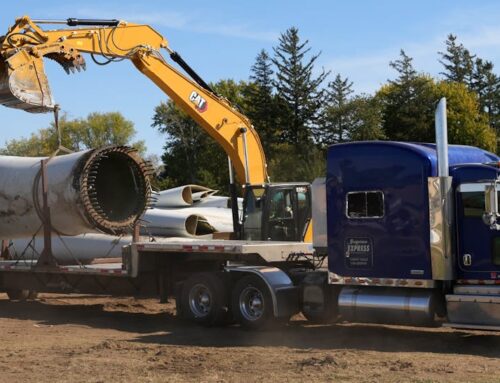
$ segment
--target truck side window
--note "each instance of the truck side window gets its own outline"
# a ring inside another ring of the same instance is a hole
[[[382,191],[364,191],[362,192],[348,192],[346,198],[346,210],[348,218],[380,218],[384,216],[384,199]]]
[[[462,203],[463,207],[463,211],[464,217],[476,217],[481,218],[485,212],[484,197],[484,191],[475,191],[469,192],[461,192]],[[498,192],[498,198],[500,198],[500,192]]]
[[[463,192],[461,193],[463,209],[463,213],[465,217],[477,217],[481,218],[483,214],[485,209],[484,202],[484,192]]]

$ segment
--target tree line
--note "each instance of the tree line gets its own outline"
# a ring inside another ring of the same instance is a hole
[[[443,69],[437,79],[414,68],[413,59],[402,50],[399,56],[389,63],[395,75],[372,94],[355,94],[353,81],[341,74],[315,68],[321,52],[312,52],[309,41],[301,38],[297,28],[293,27],[282,33],[272,51],[260,50],[250,70],[248,81],[222,79],[211,85],[216,93],[226,98],[251,120],[260,136],[267,157],[271,181],[310,181],[325,174],[325,153],[329,145],[358,140],[391,140],[421,142],[434,142],[434,111],[437,101],[442,97],[447,97],[449,139],[451,143],[472,145],[497,152],[497,131],[500,127],[500,78],[493,72],[494,64],[473,54],[459,42],[456,36],[450,34],[445,42],[445,49],[437,55]],[[155,107],[151,126],[165,135],[164,153],[161,158],[163,168],[158,181],[158,187],[167,187],[190,183],[198,183],[221,190],[227,190],[228,174],[226,155],[216,142],[170,100]],[[76,150],[107,144],[134,144],[144,151],[144,142],[131,143],[136,132],[132,124],[119,113],[92,113],[87,118],[72,120],[62,118],[63,145]],[[56,148],[57,136],[53,126],[42,130],[30,137],[7,142],[0,154],[21,155],[48,155]]]
[[[281,35],[271,54],[265,50],[260,51],[251,67],[248,81],[221,80],[212,85],[215,91],[228,99],[250,118],[261,138],[267,158],[272,181],[310,181],[325,174],[325,153],[328,145],[359,140],[392,140],[418,142],[434,142],[434,112],[437,101],[442,97],[447,97],[449,139],[451,143],[477,146],[493,152],[497,151],[497,131],[500,127],[500,79],[493,71],[493,64],[474,55],[457,41],[457,37],[450,34],[445,43],[445,50],[438,53],[443,70],[439,79],[415,70],[412,58],[402,49],[398,58],[389,63],[396,75],[372,94],[355,94],[352,81],[347,77],[314,68],[320,53],[312,53],[309,41],[300,38],[298,29],[292,27]],[[164,164],[163,183],[171,185],[197,182],[219,189],[226,189],[228,180],[225,155],[216,143],[201,130],[189,117],[169,101],[156,106],[152,126],[167,136],[162,159]]]

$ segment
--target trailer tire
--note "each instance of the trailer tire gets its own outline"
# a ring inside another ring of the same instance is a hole
[[[227,322],[228,312],[228,300],[224,283],[215,273],[197,273],[188,278],[183,284],[180,305],[176,305],[184,318],[206,326],[213,326],[222,325]]]
[[[10,301],[25,301],[29,299],[31,291],[27,289],[8,289],[10,290],[6,290],[7,295]]]
[[[182,300],[183,286],[183,282],[179,282],[175,284],[174,293],[175,299],[176,315],[179,319],[183,316],[182,307]]]
[[[276,323],[273,311],[273,303],[271,293],[265,282],[259,277],[255,275],[247,275],[238,280],[235,285],[233,290],[231,303],[233,315],[237,323],[240,323],[243,327],[254,330],[267,328]]]

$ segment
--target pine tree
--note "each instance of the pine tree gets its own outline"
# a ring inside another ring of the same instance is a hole
[[[396,60],[389,63],[390,66],[398,72],[398,78],[395,80],[389,80],[389,83],[397,85],[410,84],[417,76],[417,72],[413,66],[413,59],[407,55],[402,48],[400,51],[400,58]]]
[[[330,72],[323,71],[318,75],[314,76],[314,65],[321,53],[316,54],[307,59],[306,56],[310,51],[307,40],[302,42],[297,28],[292,27],[280,36],[278,46],[274,48],[274,57],[272,61],[277,68],[275,86],[279,96],[283,101],[283,117],[287,125],[282,136],[282,140],[293,145],[300,151],[307,150],[307,143],[312,142],[312,131],[317,124],[325,99],[325,91],[319,88]]]
[[[398,74],[396,80],[389,80],[389,84],[382,87],[378,93],[378,97],[381,101],[383,110],[384,132],[389,139],[405,141],[412,140],[425,141],[429,142],[433,140],[433,136],[429,134],[428,126],[428,122],[425,117],[433,110],[434,106],[432,102],[428,103],[428,96],[432,89],[432,78],[417,73],[412,64],[413,59],[401,49],[400,56],[397,60],[390,62],[390,66],[396,70]]]
[[[277,143],[282,133],[278,101],[276,96],[273,92],[273,73],[271,59],[266,51],[262,50],[257,56],[255,62],[251,68],[250,82],[244,91],[245,99],[245,106],[246,113],[259,133],[264,150],[267,157],[270,159],[273,155],[274,144]]]
[[[480,107],[481,111],[485,112],[488,116],[490,127],[494,128],[497,132],[500,127],[500,79],[493,71],[493,63],[489,61],[480,58],[476,58],[472,77],[471,88],[478,94]]]
[[[328,84],[328,96],[327,107],[325,111],[325,120],[320,131],[320,136],[318,140],[324,144],[331,144],[345,141],[348,139],[349,131],[352,127],[352,105],[350,101],[351,96],[354,92],[352,88],[353,84],[347,77],[343,79],[340,74],[337,74],[334,80]]]
[[[250,80],[254,82],[267,95],[272,95],[272,77],[273,73],[271,59],[266,50],[262,49],[257,56],[254,64],[252,65],[251,70]]]
[[[474,61],[475,55],[473,55],[462,44],[457,42],[457,35],[449,34],[446,41],[446,52],[438,52],[442,59],[438,61],[444,66],[445,72],[440,73],[448,80],[462,83],[470,86],[471,84],[474,67]]]

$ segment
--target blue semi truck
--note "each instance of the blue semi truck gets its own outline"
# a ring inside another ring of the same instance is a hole
[[[355,321],[394,321],[418,324],[432,323],[436,315],[447,316],[450,323],[459,326],[500,326],[500,232],[484,220],[488,213],[485,207],[485,189],[495,184],[500,172],[498,156],[480,149],[466,146],[449,146],[449,176],[439,176],[436,145],[389,142],[357,142],[332,146],[328,152],[327,178],[313,184],[313,204],[315,221],[315,249],[328,257],[328,286],[334,290],[325,304],[333,306],[344,319]],[[326,209],[318,205],[314,193],[320,198],[325,197]],[[306,296],[312,296],[310,308],[314,313],[314,286]]]
[[[316,252],[324,254],[328,258],[327,284],[320,291],[312,284],[304,290],[305,311],[310,310],[309,316],[325,319],[333,314],[350,321],[395,322],[413,324],[431,324],[440,316],[445,325],[467,328],[500,329],[500,227],[497,223],[500,157],[476,147],[447,145],[446,120],[437,115],[436,144],[392,142],[358,142],[335,145],[329,148],[327,158],[327,177],[313,183],[313,216],[315,232],[314,245]],[[316,296],[324,296],[323,300],[318,300]]]

